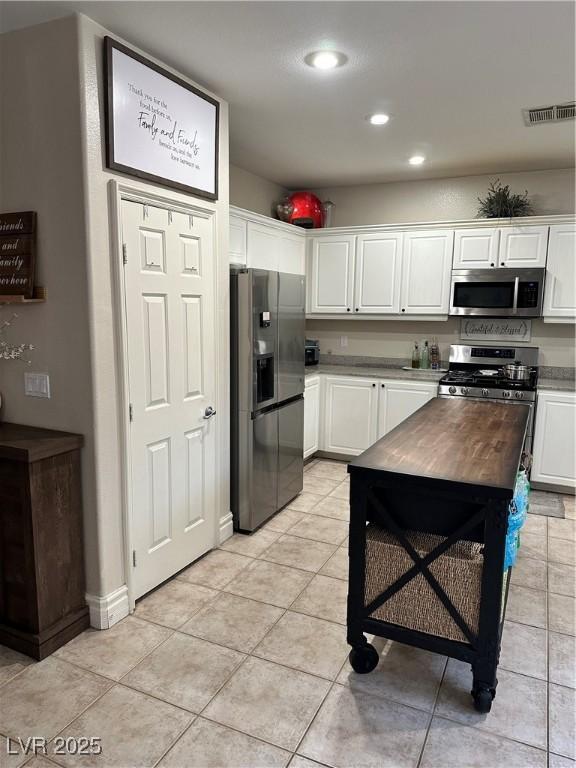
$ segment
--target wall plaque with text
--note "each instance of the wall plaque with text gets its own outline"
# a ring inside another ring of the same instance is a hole
[[[212,200],[218,199],[218,149],[219,105],[217,101],[172,73],[111,38],[105,37],[107,91],[107,112],[106,133],[107,164],[109,168],[152,181]]]
[[[36,212],[26,212],[0,213],[0,296],[23,296],[27,298],[32,298],[34,289],[34,277],[36,242]]]
[[[461,320],[460,339],[464,341],[489,341],[512,342],[529,342],[531,338],[531,320],[518,318],[467,318]]]

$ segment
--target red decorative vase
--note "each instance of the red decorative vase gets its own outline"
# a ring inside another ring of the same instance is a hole
[[[296,192],[289,195],[289,199],[293,206],[293,210],[289,220],[293,224],[305,228],[321,228],[324,223],[324,212],[322,204],[318,197],[310,192]]]

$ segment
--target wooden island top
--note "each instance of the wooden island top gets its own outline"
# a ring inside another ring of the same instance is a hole
[[[450,486],[497,498],[512,498],[522,452],[529,414],[529,405],[447,398],[434,398],[349,464],[349,471],[353,476],[357,470],[371,470],[386,473],[399,480],[410,478],[413,485]]]

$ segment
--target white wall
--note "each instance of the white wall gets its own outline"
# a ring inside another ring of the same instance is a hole
[[[477,198],[484,196],[491,180],[499,178],[503,184],[510,184],[512,190],[522,193],[527,189],[533,202],[535,214],[550,214],[575,213],[575,178],[574,169],[558,170],[498,174],[452,178],[324,188],[314,190],[322,201],[329,199],[335,203],[333,226],[369,225],[465,219],[476,218],[478,204]]]
[[[51,399],[25,398],[23,388],[24,362],[0,360],[0,391],[3,396],[2,420],[81,433],[86,438],[82,453],[84,521],[87,571],[91,584],[98,569],[96,492],[94,435],[86,257],[85,214],[83,199],[77,25],[73,16],[0,36],[0,69],[2,73],[0,95],[0,211],[36,210],[38,215],[38,251],[36,282],[47,289],[47,303],[15,308],[19,316],[10,332],[11,341],[34,343],[31,371],[46,372],[50,375]],[[0,309],[0,321],[10,315],[12,309]]]
[[[87,592],[101,598],[125,585],[122,476],[121,421],[119,394],[119,354],[116,343],[118,318],[114,303],[115,245],[111,229],[113,206],[109,184],[115,180],[171,197],[170,191],[105,169],[103,39],[107,31],[86,17],[76,15],[0,37],[2,74],[0,102],[2,148],[0,154],[0,210],[38,210],[38,283],[47,287],[47,303],[21,308],[12,338],[35,344],[32,370],[50,373],[52,392],[50,401],[23,397],[23,365],[0,361],[0,388],[6,403],[2,416],[6,420],[80,432],[85,435],[83,479]],[[219,439],[219,505],[222,518],[229,512],[228,475],[229,470],[228,357],[228,105],[220,101],[219,201],[202,204],[214,208],[218,222],[217,243],[219,371],[217,400]],[[175,193],[180,200],[193,198]]]
[[[276,217],[274,207],[276,203],[281,201],[286,191],[283,187],[235,165],[230,165],[230,204],[264,215]]]
[[[437,337],[443,360],[447,359],[450,344],[460,343],[460,319],[451,317],[446,321],[437,322],[358,320],[306,320],[306,337],[320,339],[321,354],[400,358],[409,358],[415,341]],[[571,324],[546,324],[540,320],[532,320],[532,338],[528,345],[540,347],[540,365],[575,367],[575,326]],[[347,347],[341,346],[341,336],[347,337]]]

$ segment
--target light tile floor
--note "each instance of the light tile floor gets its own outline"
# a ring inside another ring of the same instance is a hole
[[[315,460],[306,466],[304,493],[253,537],[236,536],[140,602],[134,614],[105,632],[89,630],[40,664],[0,646],[0,768],[63,766],[201,768],[352,768],[363,766],[406,768],[517,767],[574,768],[574,708],[576,680],[574,605],[575,565],[575,497],[535,492],[511,591],[500,664],[498,693],[490,715],[476,714],[470,698],[471,674],[467,664],[376,638],[382,660],[372,674],[358,677],[348,665],[345,632],[347,557],[348,482],[345,463]],[[100,736],[104,747],[102,756],[56,755],[56,735],[68,738]],[[6,755],[6,740],[34,736],[50,739],[48,756]]]

